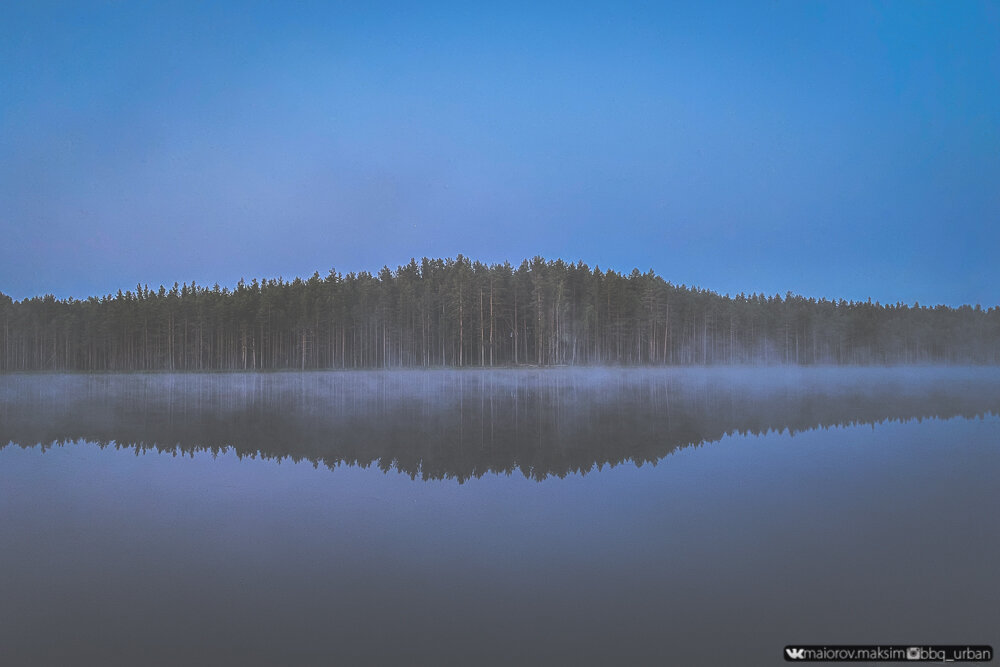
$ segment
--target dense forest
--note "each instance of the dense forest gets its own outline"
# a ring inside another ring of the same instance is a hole
[[[388,368],[393,367],[484,367],[517,365],[874,364],[939,363],[1000,363],[1000,309],[854,302],[763,294],[725,296],[706,290],[671,284],[652,272],[628,274],[537,257],[515,268],[508,263],[488,265],[460,256],[454,259],[425,259],[376,274],[331,272],[325,277],[241,281],[234,289],[186,284],[152,290],[145,286],[100,298],[58,300],[51,295],[16,301],[0,293],[0,371],[53,370],[99,371]]]

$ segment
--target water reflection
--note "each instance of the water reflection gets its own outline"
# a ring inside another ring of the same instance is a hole
[[[973,417],[1000,414],[1000,375],[991,369],[922,368],[896,369],[820,369],[546,370],[178,375],[12,375],[0,377],[0,443],[47,447],[81,439],[121,447],[179,453],[233,450],[240,456],[303,460],[333,468],[346,465],[394,470],[425,480],[452,478],[460,481],[490,473],[515,473],[537,480],[626,463],[653,464],[677,449],[711,442],[733,433],[756,434],[928,418]]]

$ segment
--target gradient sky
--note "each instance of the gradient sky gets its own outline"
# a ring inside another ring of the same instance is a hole
[[[48,293],[77,297],[175,281],[233,285],[242,277],[289,277],[394,267],[412,258],[466,255],[490,263],[545,255],[624,271],[653,269],[668,280],[727,293],[760,292],[891,302],[1000,305],[1000,33],[1000,4],[971,2],[543,3],[328,3],[143,3],[110,1],[2,3],[0,19],[0,290],[17,299]]]

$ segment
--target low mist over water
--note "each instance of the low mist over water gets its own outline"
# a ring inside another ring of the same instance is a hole
[[[1000,643],[995,600],[1000,596],[1000,525],[996,516],[1000,467],[1000,376],[991,368],[795,368],[622,369],[0,376],[0,591],[0,643],[14,664],[141,664],[551,663],[773,664],[787,644]]]
[[[655,462],[677,448],[714,441],[731,434],[757,434],[930,417],[979,416],[1000,413],[1000,378],[994,370],[941,368],[831,369],[554,369],[550,370],[353,372],[253,374],[17,375],[0,378],[0,440],[30,446],[81,440],[146,449],[187,452],[232,449],[241,456],[305,459],[324,465],[375,465],[425,479],[470,477],[517,470],[534,479],[592,470],[606,464]]]

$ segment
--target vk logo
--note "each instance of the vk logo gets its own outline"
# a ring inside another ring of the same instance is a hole
[[[805,653],[804,649],[798,648],[786,648],[785,650],[787,655],[789,659],[797,660],[805,657],[804,653]]]

